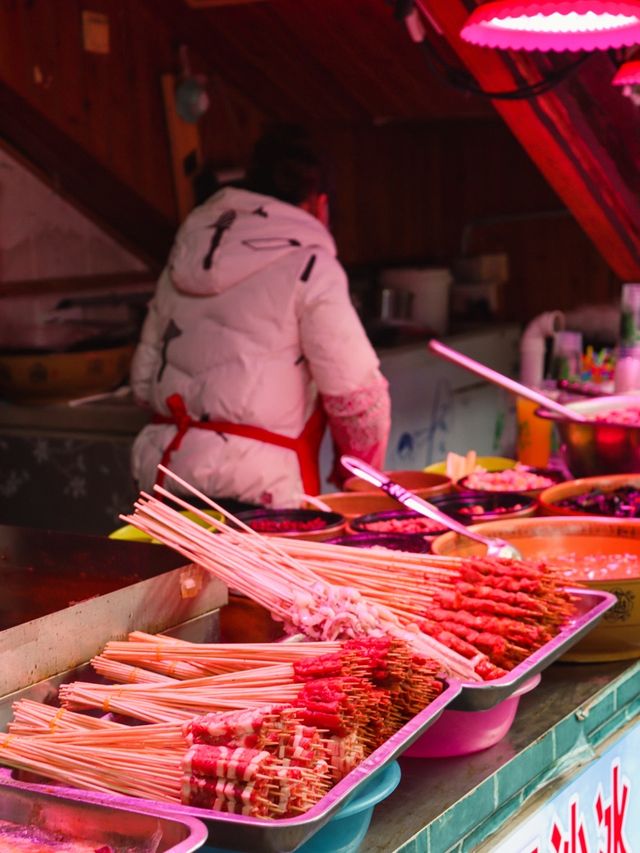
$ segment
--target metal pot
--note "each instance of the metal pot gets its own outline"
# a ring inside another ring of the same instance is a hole
[[[569,420],[554,412],[539,407],[535,415],[551,420],[556,424],[561,440],[564,461],[574,477],[589,477],[603,474],[640,473],[640,424],[611,424],[601,421],[578,422]],[[615,409],[640,408],[640,395],[622,395],[601,397],[567,404],[568,408],[585,415],[598,415]]]

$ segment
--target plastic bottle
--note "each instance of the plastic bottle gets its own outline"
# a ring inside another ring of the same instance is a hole
[[[640,390],[640,283],[624,283],[622,291],[620,317],[620,329],[618,354],[614,377],[614,393],[623,393]]]

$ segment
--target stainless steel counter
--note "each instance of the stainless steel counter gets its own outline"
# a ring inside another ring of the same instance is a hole
[[[87,432],[105,434],[134,436],[148,421],[151,414],[133,403],[132,395],[114,396],[72,407],[66,402],[43,405],[22,405],[0,400],[0,431],[29,430],[77,433]],[[509,365],[514,362],[515,354],[512,343],[519,332],[516,324],[498,324],[459,332],[445,338],[447,344],[465,351],[495,367]],[[416,353],[422,361],[435,363],[442,367],[442,371],[453,376],[462,377],[462,381],[454,382],[456,388],[461,385],[478,385],[477,380],[467,373],[438,360],[426,351],[427,337],[400,339],[397,345],[380,347],[376,349],[383,365],[389,364],[403,369],[408,366]]]
[[[71,406],[66,402],[44,405],[20,405],[7,402],[0,403],[0,429],[3,433],[15,431],[22,433],[26,431],[35,431],[40,434],[62,432],[78,435],[85,433],[108,435],[112,437],[124,436],[133,437],[149,420],[151,414],[135,404],[130,394],[120,397],[110,397],[97,401],[76,406]]]
[[[541,684],[531,693],[522,698],[514,724],[506,737],[492,748],[469,756],[443,759],[401,759],[402,779],[397,790],[377,807],[362,849],[368,853],[427,853],[464,853],[475,850],[485,837],[507,820],[513,820],[527,798],[561,774],[581,766],[593,756],[595,745],[634,714],[640,694],[640,664],[632,661],[593,664],[555,664],[543,673]]]

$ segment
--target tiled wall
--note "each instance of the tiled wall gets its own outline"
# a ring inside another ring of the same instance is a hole
[[[72,277],[146,270],[145,264],[121,246],[7,152],[0,148],[0,281],[18,281],[47,278]]]

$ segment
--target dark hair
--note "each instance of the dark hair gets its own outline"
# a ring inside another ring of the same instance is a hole
[[[297,206],[315,194],[326,191],[326,182],[321,160],[314,149],[305,129],[297,125],[287,124],[278,124],[268,129],[256,143],[247,175],[246,185],[249,190],[274,197]]]

